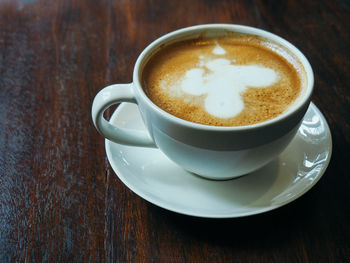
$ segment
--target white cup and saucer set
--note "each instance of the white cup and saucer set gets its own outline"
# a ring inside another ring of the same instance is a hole
[[[208,218],[234,218],[263,213],[285,205],[295,200],[310,190],[320,179],[325,172],[332,154],[332,142],[330,130],[325,117],[311,100],[314,83],[312,68],[303,54],[294,46],[282,38],[263,30],[246,26],[225,24],[210,24],[190,27],[178,30],[165,35],[152,42],[139,56],[134,67],[133,82],[129,84],[115,84],[102,89],[95,97],[92,107],[92,116],[95,127],[105,138],[105,147],[108,160],[116,175],[129,189],[144,199],[162,208],[185,215]],[[279,44],[290,51],[300,62],[305,70],[307,81],[302,95],[291,108],[273,119],[247,126],[224,127],[204,125],[190,122],[174,116],[155,105],[147,96],[142,88],[141,74],[146,62],[166,44],[193,38],[207,34],[211,36],[226,32],[255,35]],[[103,116],[104,111],[112,105],[120,103],[108,122]]]

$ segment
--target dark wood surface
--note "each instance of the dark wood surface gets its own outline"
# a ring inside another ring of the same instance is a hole
[[[212,0],[174,1],[154,0],[142,1],[114,0],[0,0],[0,262],[350,262],[350,86],[350,2],[346,0],[299,1],[255,0],[244,1]],[[280,35],[296,45],[309,58],[315,73],[315,91],[312,99],[328,120],[333,136],[333,156],[325,175],[307,194],[282,208],[260,215],[237,219],[211,220],[179,215],[154,206],[131,192],[116,176],[108,163],[104,148],[104,140],[93,127],[90,114],[92,100],[97,92],[107,84],[131,82],[132,69],[138,55],[148,43],[167,32],[190,25],[215,22],[236,23],[259,27]]]

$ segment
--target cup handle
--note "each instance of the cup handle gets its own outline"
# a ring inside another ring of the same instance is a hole
[[[122,144],[133,146],[152,147],[157,147],[147,131],[136,130],[118,127],[108,122],[103,116],[104,111],[109,107],[114,104],[122,102],[129,102],[137,104],[135,97],[132,83],[128,84],[116,84],[108,86],[101,90],[95,97],[92,106],[92,119],[95,126],[98,131],[106,138],[112,141],[117,143]]]

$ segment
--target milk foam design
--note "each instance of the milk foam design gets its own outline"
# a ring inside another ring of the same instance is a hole
[[[200,62],[197,67],[187,70],[176,86],[181,87],[182,91],[188,94],[196,96],[207,95],[204,104],[206,111],[212,115],[221,118],[230,118],[239,114],[244,109],[244,103],[241,94],[249,87],[261,88],[269,86],[275,83],[279,77],[275,71],[269,68],[258,65],[233,65],[235,61],[220,57],[218,58],[208,58],[204,56],[199,56]],[[217,45],[211,52],[216,55],[223,55],[227,52],[223,48]]]
[[[226,54],[226,50],[219,45],[217,44],[215,48],[213,49],[212,53],[218,55],[222,55]]]

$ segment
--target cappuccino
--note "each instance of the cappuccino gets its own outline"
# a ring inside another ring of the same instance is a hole
[[[222,126],[238,126],[249,125],[265,121],[276,117],[286,111],[298,98],[303,90],[305,74],[302,65],[283,47],[257,36],[232,33],[226,36],[216,38],[202,37],[192,40],[185,40],[162,47],[145,65],[142,76],[142,83],[144,91],[153,102],[162,109],[175,116],[191,122],[207,125]]]

